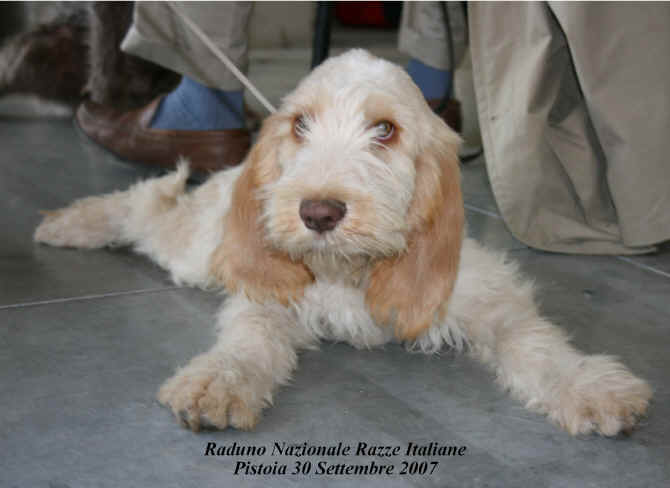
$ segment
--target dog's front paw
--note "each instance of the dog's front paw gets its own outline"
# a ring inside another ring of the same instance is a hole
[[[558,406],[549,412],[550,417],[573,435],[595,432],[607,436],[614,436],[621,432],[630,433],[640,417],[646,413],[652,394],[650,386],[644,381],[636,377],[622,364],[606,356],[589,356],[581,360],[574,375],[561,387],[556,400]]]
[[[222,369],[220,364],[211,361],[204,355],[194,359],[190,364],[180,370],[163,384],[158,393],[158,398],[161,403],[170,407],[180,423],[194,431],[211,428],[224,429],[229,426],[244,430],[252,430],[259,420],[262,409],[268,402],[267,397],[263,395],[263,389],[244,378],[240,371],[230,368]]]

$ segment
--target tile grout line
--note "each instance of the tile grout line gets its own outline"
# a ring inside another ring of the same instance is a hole
[[[503,219],[502,218],[501,216],[493,212],[488,211],[469,204],[464,204],[464,208],[473,211],[477,213],[483,214],[499,220]]]
[[[617,259],[637,267],[662,276],[670,279],[670,273],[661,270],[648,265],[643,264],[636,261],[630,258],[623,256],[616,256]]]
[[[154,293],[164,291],[170,291],[188,288],[181,286],[172,286],[173,287],[143,289],[99,294],[79,296],[75,297],[61,298],[13,304],[5,305],[0,305],[0,310],[35,307],[44,305],[65,303],[79,301],[83,301],[114,297]]]

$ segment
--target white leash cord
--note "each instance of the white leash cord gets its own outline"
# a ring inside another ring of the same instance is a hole
[[[238,79],[258,100],[271,114],[276,112],[276,109],[249,80],[235,65],[209,38],[187,15],[183,13],[177,5],[173,2],[165,2],[175,13],[192,31],[213,53]]]

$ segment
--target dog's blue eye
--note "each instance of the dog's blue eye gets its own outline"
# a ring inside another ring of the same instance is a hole
[[[389,139],[393,136],[395,129],[394,125],[388,121],[382,121],[374,124],[374,129],[376,130],[376,134],[375,138],[378,140],[384,141]]]

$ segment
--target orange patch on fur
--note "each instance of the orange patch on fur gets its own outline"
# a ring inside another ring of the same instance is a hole
[[[440,128],[444,134],[435,145],[423,153],[416,161],[416,179],[415,194],[408,213],[409,234],[407,252],[401,255],[378,261],[373,267],[369,286],[366,292],[366,302],[374,319],[381,324],[394,324],[397,338],[404,340],[412,340],[432,325],[436,315],[442,315],[447,309],[441,305],[447,302],[453,290],[458,270],[464,225],[464,215],[456,143],[448,138],[449,133]]]
[[[260,221],[261,203],[256,192],[260,187],[277,179],[279,174],[275,153],[280,139],[279,126],[286,121],[278,116],[271,116],[264,122],[259,141],[254,147],[246,161],[245,166],[234,187],[230,209],[224,218],[224,237],[221,244],[213,254],[210,265],[214,276],[231,292],[243,292],[252,300],[262,303],[272,298],[285,305],[302,297],[304,288],[315,279],[304,263],[292,261],[288,255],[269,247],[264,239]]]

